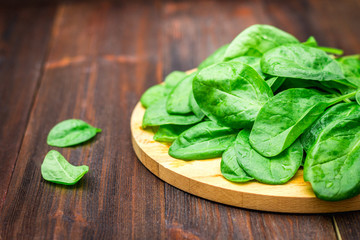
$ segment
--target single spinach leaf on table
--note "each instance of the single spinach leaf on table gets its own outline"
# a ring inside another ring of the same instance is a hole
[[[273,157],[279,154],[293,143],[319,116],[324,112],[326,108],[354,94],[341,96],[342,97],[334,97],[331,95],[325,95],[315,90],[299,88],[292,89],[289,89],[276,95],[267,102],[261,109],[258,114],[250,135],[250,142],[253,148],[257,150],[261,155],[268,157]]]
[[[187,114],[192,112],[192,110],[190,104],[190,96],[192,92],[192,84],[193,80],[197,73],[198,72],[195,72],[187,76],[176,85],[176,86],[171,92],[167,98],[166,107],[167,112],[171,114]]]
[[[175,125],[189,125],[194,124],[201,121],[203,117],[199,117],[192,114],[182,115],[177,115],[169,114],[166,110],[166,98],[160,100],[146,109],[145,113],[143,118],[142,127],[145,128],[149,126],[156,126],[172,124]]]
[[[345,78],[338,63],[327,55],[324,51],[300,44],[288,44],[270,50],[264,54],[261,60],[261,68],[264,73],[274,76],[305,79],[322,81],[342,79]]]
[[[69,163],[58,151],[54,150],[50,150],[46,156],[41,166],[41,173],[43,178],[48,181],[55,183],[67,185],[72,185],[76,183],[87,173],[89,169],[87,165],[78,166],[74,166]]]
[[[206,121],[198,124],[182,133],[172,144],[169,149],[169,155],[175,158],[186,160],[196,160],[220,157],[225,150],[232,144],[236,137],[237,131],[233,129],[226,127],[220,126],[212,121]]]
[[[226,51],[224,56],[224,60],[229,60],[241,56],[250,56],[261,57],[264,53],[273,48],[280,46],[284,44],[293,43],[299,43],[299,41],[293,36],[275,27],[268,25],[261,25],[257,24],[249,27],[240,33],[230,44]]]
[[[221,161],[220,168],[222,175],[228,180],[234,182],[246,182],[251,180],[255,178],[248,175],[241,167],[238,162],[236,158],[235,147],[235,143],[232,143],[224,153],[223,153]]]
[[[198,69],[199,70],[200,70],[214,64],[219,63],[223,61],[225,52],[229,45],[230,44],[225,44],[212,53],[209,57],[199,64]]]
[[[201,109],[207,117],[221,125],[239,129],[251,127],[261,107],[273,94],[270,88],[254,69],[247,65],[239,62],[227,62],[213,65],[200,71],[193,81],[193,91],[195,99]]]
[[[299,140],[295,141],[291,146],[279,155],[275,157],[269,158],[263,156],[251,147],[249,140],[250,130],[244,129],[238,135],[235,141],[235,150],[238,162],[241,166],[246,172],[246,173],[260,182],[270,184],[281,184],[285,183],[291,179],[295,174],[300,166],[303,156],[303,150],[301,144]]]
[[[146,90],[144,94],[141,97],[140,101],[142,105],[146,108],[147,108],[154,103],[163,98],[166,96],[165,90],[165,86],[162,84],[157,84],[159,85],[155,85]]]
[[[360,191],[360,111],[355,111],[340,121],[336,121],[328,125],[319,135],[315,143],[307,154],[304,167],[304,180],[310,182],[317,197],[324,200],[335,201],[346,199],[358,195]]]
[[[254,69],[264,80],[266,76],[265,75],[261,70],[260,62],[261,58],[262,57],[246,56],[242,56],[233,59],[230,61],[236,61],[241,62],[248,65]]]
[[[161,125],[158,130],[155,134],[153,138],[155,141],[168,142],[172,142],[183,132],[193,126],[194,125],[183,125],[185,126],[179,125]]]
[[[51,146],[60,147],[64,147],[73,146],[85,142],[94,137],[97,133],[101,132],[102,129],[96,128],[81,120],[77,119],[69,119],[61,122],[54,126],[50,131],[47,138],[47,144]]]
[[[301,142],[305,150],[307,153],[316,141],[321,132],[325,129],[331,124],[335,122],[340,122],[346,117],[356,112],[360,112],[360,106],[354,103],[339,103],[326,110],[309,128],[305,130],[301,137]]]
[[[179,82],[187,76],[188,75],[184,72],[180,71],[174,71],[167,75],[164,81],[165,91],[165,95],[168,95]]]

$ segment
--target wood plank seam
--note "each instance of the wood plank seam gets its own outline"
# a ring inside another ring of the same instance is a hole
[[[334,228],[336,235],[336,236],[338,240],[342,240],[342,239],[338,225],[336,221],[336,219],[334,215],[332,215],[332,217]]]

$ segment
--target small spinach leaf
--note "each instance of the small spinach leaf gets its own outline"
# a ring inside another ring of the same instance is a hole
[[[154,103],[161,99],[165,97],[165,86],[162,84],[157,84],[159,85],[155,85],[146,90],[144,94],[141,97],[140,101],[142,105],[146,108],[147,108]]]
[[[180,71],[173,71],[166,77],[164,82],[165,84],[165,94],[168,95],[177,84],[188,75],[184,72]]]
[[[213,158],[221,156],[224,151],[232,144],[236,137],[237,131],[227,127],[223,127],[219,125],[212,121],[206,121],[198,124],[182,133],[173,143],[169,149],[169,155],[175,158],[186,160],[195,160]]]
[[[78,182],[88,171],[89,167],[85,165],[79,166],[74,166],[69,163],[59,152],[55,150],[50,150],[46,156],[41,166],[41,173],[43,178],[48,181],[55,183],[67,185],[72,185]]]
[[[147,108],[144,115],[142,124],[143,128],[145,128],[149,126],[157,126],[170,124],[177,125],[189,125],[194,124],[201,121],[203,117],[199,117],[192,114],[184,115],[175,115],[169,114],[166,110],[166,99],[159,100],[159,101]]]
[[[224,57],[225,52],[229,45],[230,44],[225,44],[219,48],[209,56],[209,57],[199,64],[198,69],[199,70],[200,70],[214,64],[222,62]]]
[[[327,55],[324,51],[300,44],[288,44],[270,50],[264,54],[261,60],[261,68],[264,73],[276,76],[292,78],[296,78],[322,81],[331,80],[343,79],[344,76],[338,63]]]
[[[334,106],[333,106],[325,111],[325,113],[320,116],[301,136],[301,141],[305,151],[308,152],[313,145],[320,134],[324,129],[328,127],[331,123],[336,122],[340,122],[346,117],[351,114],[358,111],[360,112],[360,106],[356,104],[352,103],[340,103]]]
[[[193,91],[195,99],[202,111],[212,120],[221,125],[233,128],[242,128],[251,127],[255,119],[258,112],[264,103],[273,95],[270,88],[254,69],[247,65],[239,62],[227,62],[213,65],[201,71],[195,78],[193,82]]]
[[[251,147],[249,140],[250,130],[242,130],[238,135],[235,141],[235,150],[238,162],[241,166],[246,172],[248,174],[260,182],[271,184],[281,184],[285,183],[294,176],[301,164],[303,156],[303,150],[300,141],[296,141],[286,150],[279,155],[271,158],[267,158],[261,155]]]
[[[253,56],[260,57],[266,52],[271,49],[279,46],[284,44],[293,43],[299,43],[299,41],[293,36],[275,27],[268,25],[261,25],[253,25],[249,27],[240,33],[230,44],[225,53],[224,58],[225,60],[229,60],[241,56]]]
[[[232,144],[231,144],[229,148],[223,153],[221,162],[220,167],[221,172],[224,177],[228,180],[234,182],[246,182],[251,180],[255,178],[248,175],[241,167],[238,162],[236,158],[235,149],[234,143]]]
[[[360,191],[360,111],[355,111],[340,121],[336,121],[328,125],[319,135],[315,143],[307,154],[304,167],[304,180],[310,182],[317,197],[324,200],[335,201],[346,199],[358,195]]]
[[[158,130],[155,134],[153,138],[155,141],[168,142],[172,142],[183,132],[193,126],[194,125],[183,125],[185,126],[179,125],[161,125]]]
[[[190,97],[192,90],[192,84],[193,80],[197,73],[198,72],[195,72],[187,76],[176,85],[176,86],[171,92],[167,98],[166,109],[169,114],[187,114],[192,112],[190,105]]]
[[[60,147],[66,147],[76,145],[85,142],[94,137],[97,133],[101,132],[101,129],[92,126],[81,120],[77,119],[69,119],[61,122],[54,126],[50,131],[47,138],[47,144],[51,146]]]
[[[258,114],[251,132],[250,138],[250,142],[253,148],[257,150],[261,155],[268,157],[272,157],[279,154],[293,143],[319,116],[324,112],[326,108],[348,97],[347,95],[335,98],[330,95],[325,95],[315,90],[299,88],[292,88],[284,91],[276,95],[267,102],[261,109]]]

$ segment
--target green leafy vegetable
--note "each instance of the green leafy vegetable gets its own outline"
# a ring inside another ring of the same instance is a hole
[[[190,98],[190,107],[193,113],[197,116],[203,118],[205,115],[200,108],[197,103],[194,97],[193,91],[191,91]]]
[[[303,156],[303,150],[299,140],[293,144],[285,151],[279,155],[275,157],[271,158],[267,158],[261,155],[250,146],[249,140],[250,130],[242,130],[238,135],[235,142],[235,150],[238,162],[241,166],[246,172],[246,173],[260,182],[271,184],[281,184],[285,183],[294,176],[301,164]]]
[[[182,115],[175,115],[169,114],[166,110],[166,99],[159,100],[159,101],[147,108],[144,115],[142,124],[143,128],[145,128],[149,126],[156,126],[172,124],[175,125],[189,125],[194,124],[201,121],[203,119],[200,117],[196,116],[192,114]]]
[[[195,78],[193,82],[193,91],[195,99],[202,111],[212,120],[219,124],[233,128],[242,128],[251,127],[255,119],[258,112],[264,103],[273,95],[270,88],[254,69],[249,66],[239,62],[227,62],[214,65],[202,70]]]
[[[235,143],[231,144],[229,148],[223,153],[221,162],[220,167],[221,172],[224,177],[228,180],[234,182],[246,182],[251,180],[254,179],[245,172],[241,167],[238,162],[236,158],[235,149]]]
[[[331,124],[335,122],[341,123],[344,118],[351,114],[355,112],[360,112],[360,106],[354,103],[340,103],[330,108],[323,114],[301,135],[301,142],[306,152],[308,152],[313,145],[316,141],[321,132]]]
[[[158,130],[155,134],[153,138],[154,140],[162,142],[172,142],[183,132],[193,126],[194,125],[186,125],[184,126],[180,125],[161,125]]]
[[[360,90],[358,90],[355,96],[356,101],[360,106]]]
[[[296,88],[283,91],[272,98],[263,106],[258,114],[250,135],[250,142],[253,148],[257,150],[261,155],[268,157],[273,157],[279,154],[293,143],[318,117],[324,112],[326,108],[336,103],[341,101],[349,96],[342,96],[336,98],[322,94],[316,90],[297,88]]]
[[[310,47],[314,47],[319,49],[323,51],[328,53],[337,55],[341,55],[343,54],[343,50],[335,48],[326,47],[318,46],[318,44],[316,40],[313,36],[310,36],[307,40],[307,41],[303,43],[305,45]]]
[[[159,100],[165,97],[165,87],[163,84],[159,84],[151,87],[143,94],[140,100],[141,104],[146,108],[155,103]]]
[[[358,88],[360,88],[360,55],[350,55],[352,56],[347,56],[337,59],[337,60],[340,64],[342,70],[344,74],[347,81],[354,85]]]
[[[49,133],[47,139],[47,144],[52,146],[61,147],[66,147],[76,145],[85,142],[94,137],[97,133],[101,132],[101,129],[92,126],[81,120],[77,119],[69,119],[59,123],[52,128]]]
[[[342,121],[336,121],[328,125],[319,135],[315,143],[307,154],[304,167],[304,180],[309,181],[317,197],[324,200],[335,201],[350,198],[359,194],[360,192],[360,111],[353,111],[350,115],[342,119]]]
[[[43,178],[48,181],[55,183],[67,185],[72,185],[76,183],[87,173],[89,169],[87,165],[78,166],[74,166],[69,163],[59,152],[55,150],[50,150],[46,156],[41,166],[41,173]]]
[[[187,76],[188,75],[184,72],[180,71],[173,71],[166,77],[164,83],[165,81],[165,94],[168,95],[179,82]]]
[[[237,131],[227,127],[220,126],[214,122],[210,121],[206,121],[198,124],[182,133],[173,143],[169,149],[169,155],[175,158],[186,160],[205,159],[211,158],[220,157],[223,152],[232,144],[236,137]]]
[[[286,78],[282,77],[273,77],[267,80],[266,81],[266,82],[269,86],[273,92],[274,94],[278,88],[279,89],[284,82],[285,82]]]
[[[187,114],[192,112],[190,105],[190,95],[192,91],[192,84],[193,80],[197,73],[195,72],[187,76],[176,85],[176,86],[171,92],[167,99],[166,108],[167,112],[171,114]]]
[[[292,78],[296,78],[322,81],[329,80],[335,80],[345,78],[338,63],[327,55],[324,51],[300,44],[288,44],[270,50],[264,54],[261,60],[261,68],[264,73],[276,76]]]
[[[233,59],[230,61],[236,61],[241,62],[250,66],[264,79],[266,77],[264,73],[261,70],[260,62],[261,58],[260,57],[246,56],[242,56]]]
[[[202,62],[200,64],[198,67],[198,70],[200,70],[214,64],[222,62],[224,57],[225,52],[229,45],[230,44],[225,44],[227,45],[224,45],[219,48],[214,52],[206,59]]]
[[[275,27],[268,25],[252,25],[239,34],[230,44],[225,53],[224,58],[225,60],[229,60],[241,56],[252,56],[261,57],[264,53],[273,48],[280,46],[284,44],[293,43],[299,43],[299,41],[293,36]]]

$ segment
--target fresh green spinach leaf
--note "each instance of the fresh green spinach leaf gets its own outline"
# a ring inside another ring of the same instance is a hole
[[[224,56],[224,60],[229,60],[241,56],[250,56],[261,57],[264,53],[273,48],[280,46],[284,44],[293,43],[299,43],[299,41],[293,36],[275,27],[268,25],[261,25],[257,24],[249,27],[240,33],[230,44],[226,51]]]
[[[168,95],[179,82],[184,79],[187,75],[185,72],[179,71],[174,71],[167,75],[167,76],[164,81],[165,89],[165,95]]]
[[[267,80],[266,81],[266,82],[269,86],[273,92],[274,93],[278,90],[285,81],[287,79],[283,77],[273,77]]]
[[[335,48],[326,47],[318,46],[318,44],[316,40],[313,36],[310,36],[305,43],[301,43],[307,46],[317,48],[325,52],[330,54],[341,55],[343,54],[343,50]]]
[[[46,156],[41,166],[41,173],[43,178],[48,181],[55,183],[67,185],[72,185],[78,182],[88,171],[89,167],[85,165],[79,166],[74,166],[69,163],[59,152],[55,150],[50,150]]]
[[[358,90],[355,96],[356,101],[360,106],[360,90]]]
[[[274,76],[314,80],[324,81],[329,80],[335,80],[345,78],[338,63],[327,55],[324,51],[300,44],[288,44],[270,50],[264,54],[261,60],[261,68],[264,73]]]
[[[324,200],[335,201],[346,199],[358,195],[360,191],[360,111],[355,111],[340,121],[336,121],[328,125],[319,135],[315,143],[307,154],[304,167],[304,180],[310,182],[317,197]]]
[[[52,128],[49,133],[47,139],[47,144],[51,146],[60,147],[64,147],[73,146],[85,142],[94,137],[97,133],[101,132],[102,129],[96,128],[81,120],[77,119],[69,119],[59,123]]]
[[[248,56],[242,56],[233,59],[230,61],[236,61],[241,62],[248,65],[254,69],[264,80],[266,76],[265,75],[261,70],[260,62],[261,58],[260,57]]]
[[[268,157],[273,157],[279,154],[293,143],[326,109],[328,107],[352,95],[346,95],[339,97],[334,97],[330,95],[325,95],[315,90],[299,88],[293,88],[282,92],[276,95],[267,102],[261,109],[258,114],[251,132],[250,138],[250,142],[253,148],[257,150],[261,155]]]
[[[261,182],[269,184],[281,184],[285,183],[291,179],[295,174],[300,166],[303,156],[303,150],[300,141],[296,141],[287,149],[279,155],[275,157],[269,158],[263,156],[256,151],[252,148],[249,142],[249,136],[251,131],[244,129],[238,135],[235,141],[235,150],[238,162],[245,171],[252,177]]]
[[[305,131],[301,136],[301,142],[305,150],[307,153],[316,141],[321,132],[331,124],[335,122],[341,122],[346,117],[351,114],[358,111],[360,112],[360,106],[354,103],[340,103],[328,109],[307,129]]]
[[[192,112],[192,110],[190,104],[190,97],[192,90],[192,84],[193,80],[197,73],[198,72],[195,72],[187,76],[176,85],[176,86],[171,92],[167,99],[166,108],[167,112],[170,114],[187,114]]]
[[[155,103],[162,98],[164,98],[166,94],[165,93],[165,87],[163,84],[159,84],[151,87],[142,95],[140,101],[142,105],[146,108],[147,108],[154,103]]]
[[[349,56],[345,56],[337,59],[337,60],[340,64],[342,70],[347,81],[354,85],[358,88],[360,88],[360,55],[351,55]]]
[[[195,78],[193,82],[193,91],[195,99],[202,111],[212,120],[221,125],[237,129],[251,127],[255,119],[258,112],[262,106],[273,94],[270,88],[254,69],[247,65],[239,62],[227,62],[213,65],[202,70]]]
[[[221,161],[220,168],[222,175],[228,180],[234,182],[246,182],[251,180],[255,178],[248,175],[241,167],[238,162],[236,158],[235,149],[235,143],[234,143],[229,146],[227,150],[223,153]]]
[[[177,115],[169,114],[166,110],[166,99],[162,99],[157,102],[146,109],[145,113],[143,118],[142,127],[145,128],[149,126],[156,126],[172,124],[175,125],[189,125],[194,124],[201,121],[203,119],[200,117],[196,116],[192,114],[182,115]]]
[[[193,126],[194,125],[183,125],[185,126],[179,125],[161,125],[158,130],[155,134],[153,138],[155,141],[166,142],[172,142],[183,132]]]
[[[169,155],[175,158],[186,160],[196,160],[220,157],[225,150],[232,144],[236,137],[237,131],[227,127],[223,127],[219,125],[212,121],[206,121],[198,124],[182,133],[172,144],[169,149]]]

